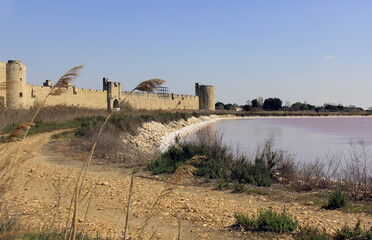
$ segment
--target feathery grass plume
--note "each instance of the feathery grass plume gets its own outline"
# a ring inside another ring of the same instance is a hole
[[[156,78],[154,79],[152,79],[141,82],[133,91],[135,90],[149,92],[154,92],[155,89],[165,83],[165,80]]]
[[[6,90],[7,85],[6,82],[0,82],[0,91],[2,91]]]
[[[39,105],[30,122],[23,124],[19,125],[13,133],[18,139],[18,134],[23,134],[22,140],[21,140],[15,156],[11,158],[7,164],[9,167],[7,168],[5,173],[9,176],[7,181],[12,182],[13,178],[16,168],[16,166],[20,158],[20,154],[23,147],[24,141],[39,112],[44,106],[48,97],[51,95],[58,95],[63,92],[57,90],[61,88],[60,87],[64,86],[69,83],[76,79],[79,74],[79,70],[84,66],[82,65],[75,67],[69,71],[59,79],[57,83],[52,87],[50,91]],[[3,199],[11,184],[6,184],[2,190],[3,194]],[[6,82],[4,86],[4,84],[0,85],[2,89],[7,89],[10,82]],[[1,159],[1,163],[2,162],[7,160],[3,155]]]
[[[17,127],[12,130],[9,136],[10,141],[14,141],[19,139],[19,138],[24,136],[27,129],[35,124],[30,122],[26,122],[18,125]]]
[[[74,202],[72,221],[71,226],[72,230],[69,239],[74,240],[76,239],[76,234],[78,199],[80,195],[83,188],[87,172],[94,152],[98,142],[104,130],[112,116],[113,116],[114,112],[111,112],[106,118],[99,131],[97,135],[90,151],[87,157],[77,178],[76,182],[76,186],[73,197],[71,202]],[[148,92],[152,92],[159,86],[165,82],[165,80],[159,79],[151,79],[142,82],[135,88],[127,94],[125,98],[119,103],[119,105],[123,104],[131,92],[132,94],[135,90]],[[70,221],[68,216],[66,224]],[[65,239],[67,239],[67,235],[65,235]],[[70,210],[68,214],[70,216]],[[80,182],[81,180],[81,184],[79,184]]]
[[[51,89],[44,99],[40,104],[32,118],[32,119],[23,136],[23,138],[21,142],[16,156],[14,160],[16,162],[17,160],[25,139],[30,129],[36,118],[36,117],[40,111],[44,106],[48,97],[51,95],[58,95],[62,93],[63,92],[58,91],[63,84],[67,84],[72,81],[76,79],[79,74],[79,70],[83,68],[83,64],[79,66],[75,67],[70,70],[58,80],[58,81]]]
[[[85,66],[81,65],[80,65],[75,67],[70,70],[60,78],[57,82],[52,88],[49,94],[50,95],[58,95],[62,94],[65,90],[64,88],[66,88],[72,84],[80,74],[80,70]]]
[[[9,89],[11,85],[12,84],[18,82],[16,81],[3,81],[5,82],[1,82],[0,85],[0,91],[2,91],[9,90]]]

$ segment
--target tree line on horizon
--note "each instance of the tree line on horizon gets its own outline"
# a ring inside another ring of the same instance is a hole
[[[304,111],[327,112],[357,112],[364,111],[363,108],[352,105],[346,107],[340,104],[336,104],[326,103],[321,106],[317,106],[310,104],[305,101],[304,103],[298,102],[291,104],[287,101],[284,106],[281,99],[275,97],[271,97],[266,99],[261,98],[263,97],[259,97],[251,100],[247,100],[245,105],[232,104],[230,103],[225,104],[222,102],[217,102],[215,105],[216,110],[229,110],[252,111],[257,111],[261,110],[268,111]],[[372,107],[371,107],[366,111],[372,111]]]

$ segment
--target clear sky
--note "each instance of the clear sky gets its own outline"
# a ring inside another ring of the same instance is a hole
[[[77,65],[86,64],[76,86],[83,88],[102,89],[102,77],[122,82],[123,90],[132,90],[139,82],[152,78],[163,78],[171,92],[194,94],[194,82],[216,86],[216,101],[241,104],[258,97],[279,97],[284,102],[306,101],[316,105],[328,103],[359,106],[366,108],[372,106],[372,0],[366,0],[175,0],[130,1],[120,0],[53,1],[48,0],[0,0],[0,61],[20,60],[27,65],[27,82],[37,86],[47,79],[56,80],[68,70]]]

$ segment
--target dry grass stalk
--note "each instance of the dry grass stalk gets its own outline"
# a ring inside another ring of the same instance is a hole
[[[10,140],[10,141],[14,141],[19,139],[19,138],[24,136],[28,128],[36,124],[30,122],[26,122],[24,123],[19,124],[16,128],[12,130],[9,136]]]
[[[15,156],[13,157],[9,155],[1,159],[1,165],[5,164],[7,166],[1,169],[3,180],[1,184],[0,183],[1,192],[4,196],[11,185],[10,183],[14,178],[16,167],[18,163],[21,158],[21,153],[25,139],[38,114],[45,104],[47,99],[50,95],[58,95],[62,93],[57,90],[62,87],[76,79],[79,74],[79,70],[84,66],[79,66],[72,69],[59,79],[59,81],[52,87],[50,91],[44,99],[39,105],[30,122],[25,123],[21,124],[12,132],[10,137],[14,139],[14,137],[18,139],[21,134],[22,139],[17,149]],[[1,85],[2,90],[7,89],[9,82],[5,82],[7,83]]]
[[[129,224],[129,219],[130,205],[132,193],[133,185],[133,181],[134,177],[132,174],[131,179],[130,188],[129,193],[127,209],[126,218],[125,226],[124,239],[125,240],[127,239],[128,228]]]
[[[139,230],[140,230],[140,235],[139,233],[138,239],[143,239],[143,235],[145,231],[145,229],[148,225],[152,217],[156,216],[157,213],[153,212],[155,211],[155,207],[157,206],[159,201],[166,196],[170,195],[173,191],[174,190],[174,186],[169,186],[173,183],[167,182],[163,189],[157,197],[150,210],[149,216],[147,217]]]
[[[181,238],[181,218],[178,218],[178,233],[177,240],[180,240]]]
[[[48,95],[52,95],[54,96],[62,94],[66,88],[72,84],[80,74],[79,72],[83,67],[83,65],[82,65],[74,67],[70,70],[60,78],[57,82],[52,88],[50,92],[46,97],[47,99]]]
[[[204,156],[197,155],[188,160],[182,165],[176,169],[175,173],[171,176],[169,180],[166,184],[163,189],[157,197],[150,210],[150,214],[149,215],[145,220],[140,229],[140,233],[138,239],[142,239],[145,231],[145,228],[148,226],[150,219],[156,215],[156,213],[154,213],[155,208],[158,204],[160,200],[169,195],[173,192],[174,188],[174,185],[179,183],[184,180],[184,175],[182,174],[186,174],[189,178],[189,174],[193,172],[195,168],[189,164],[201,162],[199,161],[208,157]],[[179,225],[178,240],[180,237],[180,218],[179,221]],[[185,167],[189,170],[184,171]]]
[[[0,85],[0,92],[3,91],[9,90],[10,86],[11,86],[11,84],[18,82],[16,81],[7,81],[5,82],[1,82]]]
[[[153,239],[157,231],[158,231],[159,227],[157,227],[150,237],[149,240]]]
[[[157,79],[152,79],[141,82],[140,84],[135,87],[133,91],[135,90],[147,92],[153,92],[156,88],[165,83],[165,80],[156,78]]]
[[[109,121],[115,112],[111,112],[106,118],[99,131],[97,135],[90,151],[87,157],[77,178],[76,183],[75,196],[72,198],[75,198],[75,202],[73,215],[72,228],[72,233],[69,238],[70,239],[75,240],[76,236],[76,223],[78,203],[78,199],[80,195],[82,188],[83,188],[86,176],[92,157],[98,142]],[[149,92],[153,92],[156,88],[165,82],[164,80],[160,79],[151,79],[140,83],[140,84],[129,93],[127,95],[119,104],[120,105],[124,103],[129,94],[136,90]],[[80,180],[81,181],[80,188],[79,186]],[[69,220],[67,218],[67,223]]]
[[[32,118],[29,125],[26,129],[16,155],[14,159],[15,164],[16,163],[18,159],[19,154],[21,150],[25,139],[30,129],[36,118],[36,117],[40,111],[44,106],[48,97],[51,95],[59,95],[62,93],[57,90],[62,86],[71,82],[77,78],[79,74],[79,70],[83,68],[83,64],[79,66],[75,67],[70,70],[58,80],[58,81],[51,89],[44,99],[40,104]]]

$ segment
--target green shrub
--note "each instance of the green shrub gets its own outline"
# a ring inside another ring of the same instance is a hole
[[[338,240],[350,239],[357,240],[371,240],[372,238],[372,226],[369,230],[363,229],[360,227],[361,223],[359,219],[354,228],[355,229],[351,229],[348,225],[345,225],[342,229],[337,231],[336,234],[335,239]]]
[[[324,207],[327,209],[335,209],[347,206],[349,202],[347,197],[346,194],[343,193],[342,190],[338,188],[331,193],[330,193],[327,205]]]
[[[224,188],[228,188],[230,186],[229,183],[225,182],[224,178],[220,178],[217,180],[217,184],[218,184],[216,189],[219,190],[223,190]]]
[[[300,225],[298,234],[296,235],[296,239],[301,240],[326,240],[331,238],[331,236],[330,235],[326,233],[325,229],[321,230],[320,230],[317,228],[313,228],[308,225],[301,227]]]
[[[298,224],[297,220],[292,218],[291,216],[286,214],[284,209],[282,213],[277,213],[271,209],[267,210],[260,210],[257,216],[250,217],[247,215],[239,212],[235,213],[235,217],[238,226],[239,224],[243,229],[247,230],[258,231],[265,231],[281,233],[294,231],[296,229]]]
[[[245,189],[244,184],[237,182],[235,182],[233,186],[233,192],[236,193],[240,193],[245,191]]]
[[[191,142],[187,142],[181,143],[177,146],[172,146],[164,153],[161,156],[147,164],[147,169],[154,174],[167,173],[173,173],[181,164],[195,156],[204,156],[206,157],[190,163],[197,169],[194,175],[212,179],[224,178],[228,176],[227,171],[232,160],[232,155],[228,152],[228,148],[217,142],[211,143],[207,143],[203,142],[199,143]]]
[[[262,186],[267,187],[271,186],[272,182],[270,175],[270,169],[266,166],[264,161],[260,158],[257,158],[253,164],[249,162],[244,158],[242,158],[237,161],[235,161],[231,169],[230,177],[232,181],[236,180],[240,183],[245,183],[252,184],[258,186]]]
[[[147,164],[147,169],[153,173],[153,174],[168,173],[174,173],[176,169],[180,166],[187,160],[193,157],[194,156],[194,152],[192,148],[189,144],[182,144],[181,148],[177,146],[173,145],[164,153],[158,158],[152,161]]]

